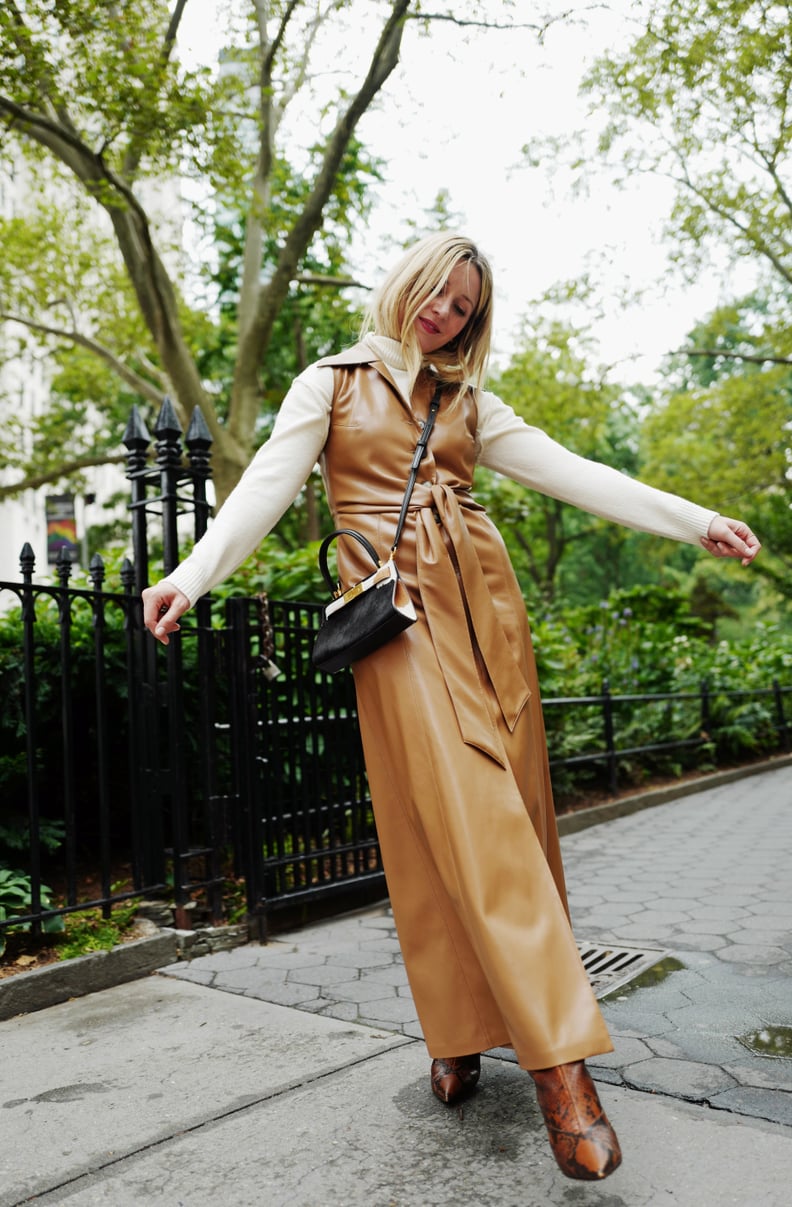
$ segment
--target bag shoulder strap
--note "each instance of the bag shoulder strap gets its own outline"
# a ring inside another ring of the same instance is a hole
[[[393,560],[403,529],[420,464],[425,454],[428,442],[440,404],[442,387],[438,385],[430,403],[429,412],[416,446],[395,535],[390,551],[389,560]],[[357,531],[346,529],[331,531],[322,541],[319,552],[319,564],[321,572],[329,591],[335,595],[339,594],[334,589],[328,565],[328,554],[331,543],[341,536],[349,536],[357,540],[365,549],[377,569],[383,564],[373,546]]]
[[[428,415],[417,443],[397,525],[396,533],[390,551],[390,558],[393,559],[402,533],[420,465],[425,454],[428,442],[440,404],[442,388],[438,383],[430,403]]]

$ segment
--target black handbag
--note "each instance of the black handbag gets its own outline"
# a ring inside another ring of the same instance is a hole
[[[441,390],[438,386],[431,401],[427,418],[416,446],[395,535],[388,560],[382,563],[373,545],[360,533],[351,529],[334,530],[323,539],[318,555],[320,571],[334,598],[325,608],[312,653],[313,664],[322,671],[334,673],[365,657],[415,622],[417,617],[414,606],[399,575],[394,558],[403,528],[418,472],[439,407]],[[367,551],[375,571],[343,592],[339,584],[334,585],[328,566],[328,555],[331,544],[342,535],[355,540]]]

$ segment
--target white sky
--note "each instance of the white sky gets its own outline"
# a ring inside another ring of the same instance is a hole
[[[429,37],[421,37],[414,21],[407,24],[399,67],[389,80],[376,109],[364,116],[357,131],[370,151],[386,160],[387,186],[380,188],[370,228],[358,236],[350,258],[359,278],[373,285],[399,254],[392,244],[405,238],[407,217],[420,222],[441,188],[449,191],[451,208],[462,216],[461,226],[492,259],[496,281],[496,358],[502,362],[513,348],[520,321],[531,314],[531,300],[556,283],[593,271],[606,299],[608,318],[593,324],[602,363],[613,364],[616,381],[650,381],[664,353],[680,345],[687,331],[722,299],[725,286],[714,274],[704,274],[695,287],[664,276],[667,262],[661,227],[671,205],[671,187],[654,178],[634,183],[627,192],[616,189],[602,172],[593,172],[588,197],[572,198],[569,175],[549,164],[535,170],[523,167],[522,146],[533,138],[591,128],[585,102],[578,97],[578,82],[597,54],[624,41],[637,6],[632,0],[612,0],[608,9],[594,5],[583,26],[563,22],[549,30],[542,47],[531,30],[472,34],[447,22],[436,22]],[[187,14],[197,53],[208,54],[222,43],[222,15],[228,4],[191,0]],[[359,1],[361,20],[341,44],[327,47],[327,76],[332,80],[339,55],[362,58],[372,41],[367,18],[381,16],[382,8]],[[645,290],[641,303],[623,310],[616,300],[625,287]],[[315,114],[305,109],[306,136],[315,136]],[[517,4],[528,20],[541,5]],[[564,0],[547,0],[564,12]]]

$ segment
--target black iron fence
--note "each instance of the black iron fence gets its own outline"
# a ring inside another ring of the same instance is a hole
[[[735,727],[741,729],[743,754],[789,753],[792,746],[792,686],[783,686],[776,679],[767,688],[744,690],[719,688],[702,681],[697,691],[613,695],[606,680],[599,696],[563,697],[543,700],[551,767],[556,787],[570,781],[569,773],[582,768],[592,769],[598,781],[615,795],[626,777],[633,782],[637,771],[678,772],[688,766],[717,765],[734,754]],[[565,725],[571,713],[588,715],[588,725]],[[570,739],[582,749],[569,753]]]
[[[2,812],[0,834],[7,874],[13,851],[28,879],[27,898],[18,887],[15,907],[7,875],[5,895],[0,894],[0,927],[30,923],[38,928],[67,913],[121,902],[128,894],[113,885],[114,852],[123,851],[134,861],[144,836],[145,819],[138,807],[136,761],[138,713],[126,706],[133,697],[131,679],[136,635],[133,617],[136,607],[134,574],[128,560],[121,569],[123,593],[104,590],[105,567],[98,556],[90,564],[91,589],[69,587],[72,565],[65,558],[57,566],[57,586],[34,584],[35,560],[29,544],[21,550],[21,583],[0,583],[0,590],[17,598],[19,609],[6,615],[0,668]],[[90,897],[78,896],[78,872],[82,850],[91,850],[95,871]],[[44,882],[42,870],[50,850],[59,849],[56,895]],[[140,865],[134,876],[136,893],[163,891],[164,882],[145,883]]]
[[[206,528],[210,440],[198,417],[184,439],[168,402],[155,427],[155,458],[146,429],[135,411],[123,439],[128,451],[134,557],[120,568],[120,590],[108,590],[102,559],[93,558],[87,587],[72,586],[68,561],[58,565],[55,584],[36,584],[32,552],[22,550],[20,581],[0,584],[18,605],[0,625],[0,935],[24,926],[38,933],[68,914],[98,908],[107,916],[116,904],[137,897],[163,897],[174,904],[179,925],[222,918],[230,885],[243,894],[243,912],[260,930],[273,912],[336,896],[384,892],[384,878],[358,735],[351,674],[324,675],[313,668],[309,653],[322,611],[319,605],[244,598],[201,600],[184,621],[180,636],[163,649],[143,630],[139,590],[148,582],[148,526],[152,513],[161,521],[165,571],[178,562],[178,516],[191,510],[196,539]],[[606,683],[600,695],[543,701],[554,782],[562,794],[581,778],[614,792],[639,769],[671,773],[702,762],[718,765],[737,719],[756,754],[790,751],[789,686],[775,683],[751,692],[701,688],[677,694],[612,695]]]
[[[228,600],[226,616],[230,660],[229,673],[234,701],[230,740],[242,832],[240,845],[249,916],[264,919],[274,911],[342,894],[384,892],[384,877],[358,733],[353,682],[349,672],[331,676],[316,671],[309,656],[322,611],[318,605],[289,602],[268,603],[262,598]]]
[[[233,880],[243,882],[247,917],[261,924],[274,912],[341,893],[384,890],[384,879],[358,735],[351,674],[327,676],[312,668],[310,650],[321,613],[320,605],[241,598],[202,601],[183,626],[181,640],[162,650],[143,632],[136,575],[129,561],[121,567],[122,592],[107,591],[101,559],[92,562],[90,589],[69,586],[70,564],[58,566],[58,585],[35,585],[32,555],[25,549],[21,583],[0,583],[20,601],[15,621],[1,627],[18,640],[17,658],[0,662],[3,809],[0,836],[12,821],[26,838],[14,861],[30,877],[29,901],[0,918],[0,930],[27,924],[38,930],[63,914],[100,907],[105,913],[131,897],[165,897],[174,902],[185,926],[190,914],[220,920],[224,885]],[[697,692],[613,695],[605,684],[601,694],[543,701],[554,782],[560,792],[581,781],[614,792],[639,769],[669,772],[701,764],[719,765],[722,735],[731,734],[737,714],[761,754],[790,750],[790,687],[777,683],[752,691],[714,690],[703,683]],[[87,893],[82,872],[94,871]]]

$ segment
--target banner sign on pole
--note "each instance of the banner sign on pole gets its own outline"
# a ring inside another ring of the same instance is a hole
[[[72,562],[79,562],[80,552],[77,536],[73,495],[48,496],[46,500],[47,551],[48,564],[53,565],[57,563],[61,549],[65,549],[68,560]]]

